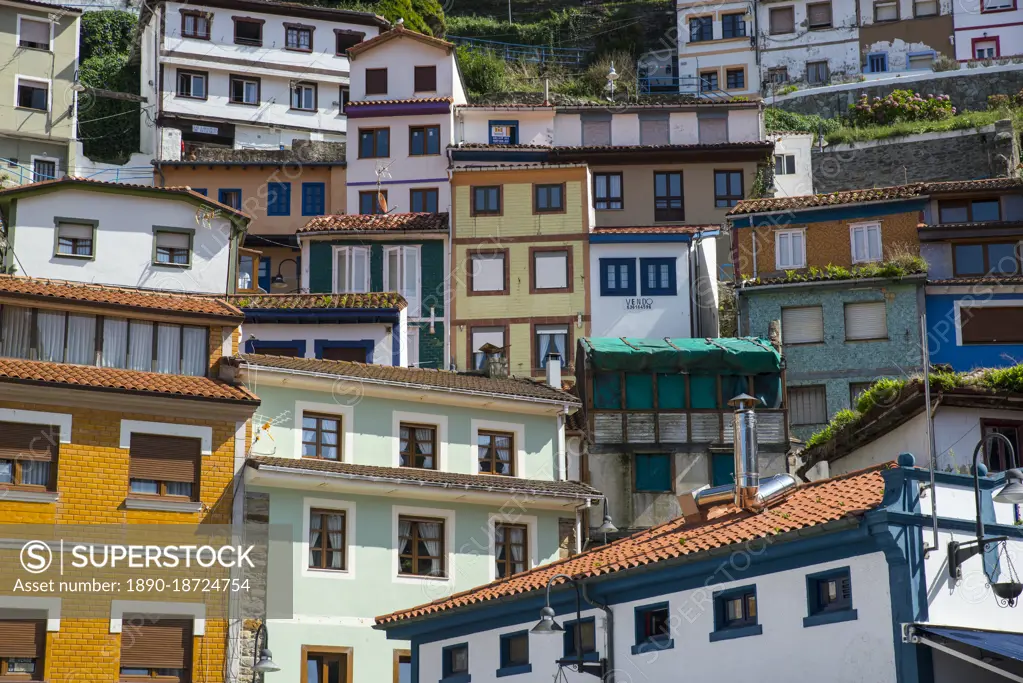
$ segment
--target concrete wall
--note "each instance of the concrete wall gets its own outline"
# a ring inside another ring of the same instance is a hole
[[[724,106],[718,108],[702,107],[700,113],[726,113],[728,120],[728,142],[749,142],[763,140],[760,113],[756,108],[731,109]],[[699,143],[699,114],[695,111],[669,111],[669,143],[678,145]],[[611,114],[611,144],[615,146],[640,145],[639,113],[622,112]],[[559,146],[582,146],[582,126],[580,113],[559,112],[554,117],[554,145]]]
[[[469,108],[457,110],[455,142],[490,144],[489,121],[514,121],[518,123],[518,143],[524,145],[553,145],[555,137],[555,117],[552,109],[546,108],[539,111],[531,111],[527,109],[510,109],[505,111],[477,110]]]
[[[776,197],[813,194],[813,180],[811,159],[814,135],[810,134],[782,134],[769,134],[768,138],[775,142],[775,157],[780,156],[793,155],[795,159],[795,174],[774,174],[774,188]]]
[[[455,90],[454,72],[447,68],[453,61],[453,54],[443,48],[439,48],[408,37],[398,37],[359,54],[352,64],[351,95],[353,101],[398,100],[427,97],[451,97]],[[436,65],[437,69],[436,91],[428,93],[416,92],[414,88],[414,66]],[[377,95],[366,95],[365,69],[388,68],[388,93]]]
[[[953,32],[953,18],[950,12],[932,17],[913,18],[912,0],[904,0],[898,4],[903,20],[891,22],[873,22],[873,5],[865,0],[861,0],[861,8],[864,23],[859,32],[860,49],[864,73],[868,72],[867,55],[883,53],[887,55],[887,73],[910,71],[909,56],[930,53],[936,58],[940,55],[954,59],[954,50],[951,39]],[[946,1],[940,3],[947,10],[950,3]],[[931,71],[929,65],[925,70]]]
[[[827,61],[831,80],[841,80],[858,75],[860,70],[857,9],[855,2],[831,3],[832,15],[831,28],[809,29],[807,2],[797,2],[792,5],[794,12],[794,32],[775,35],[769,33],[771,8],[779,6],[771,3],[757,4],[758,22],[761,32],[761,69],[765,77],[769,68],[786,67],[789,82],[805,81],[807,62]]]
[[[407,365],[407,351],[404,347],[405,333],[405,325],[399,332],[399,362],[395,364],[393,354],[393,338],[390,323],[368,324],[286,324],[246,323],[243,327],[242,339],[247,341],[252,337],[261,342],[288,341],[300,340],[305,343],[305,358],[316,358],[316,342],[352,341],[363,342],[371,345],[371,360],[366,361],[381,365]],[[259,353],[258,347],[254,352]]]

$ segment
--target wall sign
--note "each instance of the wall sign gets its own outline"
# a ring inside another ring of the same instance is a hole
[[[510,125],[500,124],[492,124],[490,127],[490,132],[491,144],[505,145],[512,144],[512,128]]]
[[[624,309],[628,311],[637,310],[653,310],[653,299],[648,297],[643,298],[628,298],[624,299]]]
[[[218,135],[219,131],[218,127],[193,124],[192,127],[192,132],[195,133],[211,135]]]

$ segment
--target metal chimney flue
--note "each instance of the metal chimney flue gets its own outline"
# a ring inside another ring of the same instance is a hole
[[[761,401],[744,393],[730,400],[728,404],[734,408],[733,420],[734,440],[734,467],[735,477],[734,500],[736,506],[747,509],[759,506],[760,472],[758,455],[757,428],[755,408]]]

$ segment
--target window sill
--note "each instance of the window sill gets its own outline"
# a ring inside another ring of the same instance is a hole
[[[471,674],[457,674],[446,677],[440,679],[439,683],[470,683],[471,679]]]
[[[293,107],[288,109],[291,112],[310,113],[314,113],[318,110],[314,109],[296,108]]]
[[[44,113],[48,113],[49,109],[40,109],[29,107],[16,106],[15,109],[18,110],[31,112]]]
[[[229,100],[228,105],[246,106],[253,107],[257,107],[261,104],[258,102],[251,103],[239,101],[233,101]]]
[[[6,489],[0,489],[0,501],[9,502],[16,502],[39,503],[46,504],[59,502],[59,493],[47,491],[31,491],[8,488]]]
[[[762,625],[758,624],[757,625],[733,628],[716,631],[710,633],[709,638],[710,642],[715,642],[751,636],[762,635]]]
[[[203,503],[194,501],[178,501],[131,497],[125,498],[125,508],[132,510],[161,511],[168,512],[193,513],[201,512]]]
[[[95,255],[80,255],[72,254],[54,253],[52,257],[57,258],[77,260],[95,260]]]
[[[852,344],[876,342],[889,342],[891,338],[885,337],[883,338],[877,338],[855,339],[845,339],[844,342],[848,344]]]
[[[182,94],[179,93],[174,96],[178,98],[200,101],[206,101],[208,97],[201,97]]]
[[[631,651],[632,655],[637,655],[651,652],[655,652],[674,648],[674,640],[659,638],[645,641],[632,646]]]
[[[857,620],[858,616],[857,610],[853,609],[849,609],[813,615],[803,618],[803,626],[804,628],[828,624]]]
[[[556,662],[560,665],[568,665],[576,663],[580,660],[577,655],[571,654],[566,654]],[[590,652],[583,653],[582,660],[585,662],[596,662],[600,661],[600,654],[595,651]]]
[[[159,267],[166,267],[178,269],[187,269],[191,268],[191,264],[181,264],[169,263],[153,261],[151,265]]]
[[[309,49],[290,47],[285,47],[285,50],[288,51],[302,53],[312,53],[313,50],[311,48]]]
[[[415,574],[397,573],[396,578],[400,579],[417,581],[419,580],[437,582],[448,582],[452,579],[447,576],[441,576],[421,575]]]
[[[496,677],[503,677],[516,675],[533,672],[531,664],[512,666],[500,668],[496,670]]]

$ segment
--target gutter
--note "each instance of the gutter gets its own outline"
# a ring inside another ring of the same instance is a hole
[[[740,284],[739,289],[749,292],[754,291],[767,291],[819,285],[865,285],[898,282],[926,282],[927,273],[916,273],[900,277],[853,278],[843,279],[838,278],[800,281],[788,283],[758,285],[752,284]]]
[[[928,200],[932,196],[928,193],[909,197],[863,202],[851,202],[839,204],[831,204],[815,206],[808,206],[793,208],[779,208],[774,210],[749,213],[740,213],[730,214],[726,217],[731,221],[738,220],[775,215],[780,213],[791,214],[797,214],[804,211],[826,210],[849,206],[877,206],[910,201]],[[734,226],[740,228],[750,228],[755,226],[750,225]]]
[[[601,609],[605,615],[605,631],[607,658],[607,672],[604,679],[604,683],[615,683],[617,678],[616,674],[615,659],[614,636],[614,616],[613,611],[607,604],[596,602],[590,598],[588,590],[588,583],[580,580],[581,592],[584,601],[592,607]]]

